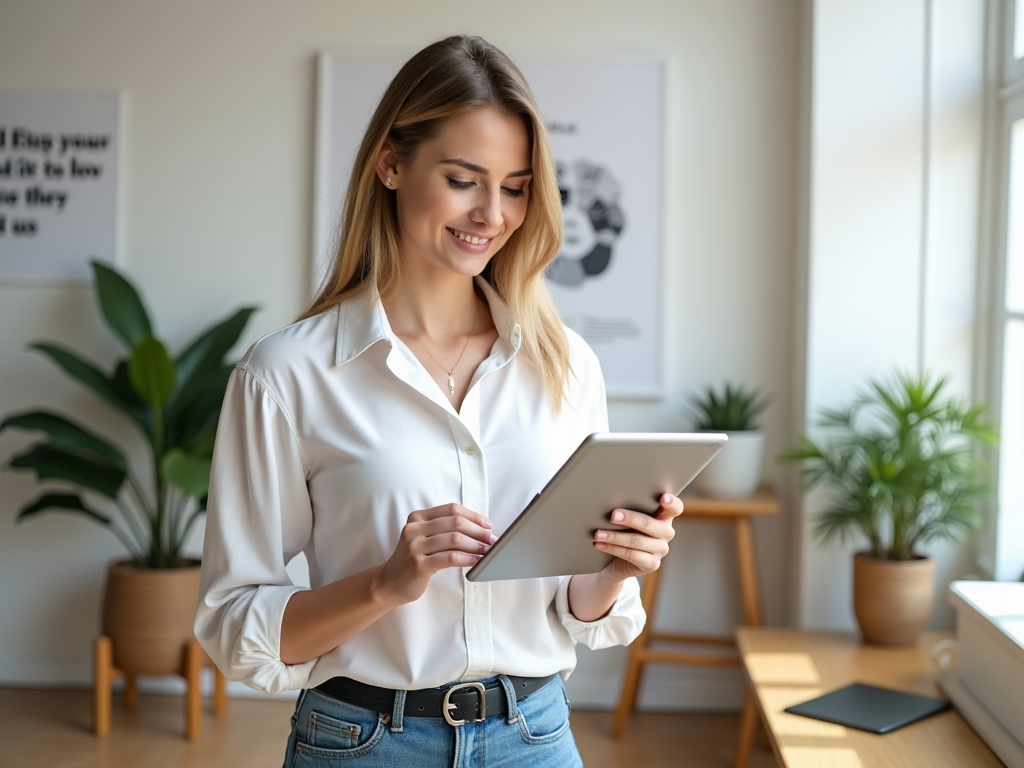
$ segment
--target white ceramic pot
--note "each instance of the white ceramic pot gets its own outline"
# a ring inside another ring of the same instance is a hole
[[[729,439],[727,444],[711,462],[695,479],[693,483],[694,489],[702,495],[714,498],[724,498],[729,499],[750,497],[761,483],[765,440],[765,434],[759,430],[725,432]]]

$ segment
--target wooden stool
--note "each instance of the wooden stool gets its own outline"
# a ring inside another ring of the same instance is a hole
[[[113,666],[113,647],[111,639],[106,636],[99,636],[95,642],[94,653],[94,734],[103,735],[109,732],[111,721],[111,685],[114,679],[125,677],[124,699],[127,708],[134,709],[138,702],[137,675],[125,673]],[[200,674],[204,666],[214,666],[197,640],[193,638],[184,646],[184,658],[179,674],[186,679],[187,688],[185,700],[186,736],[191,741],[199,739],[202,731],[201,708],[201,683]],[[214,685],[213,710],[216,715],[222,715],[226,710],[225,678],[218,668],[214,667]]]
[[[735,638],[653,632],[660,571],[656,571],[644,577],[641,592],[641,599],[648,618],[644,630],[630,647],[623,687],[612,725],[612,736],[617,739],[622,735],[629,717],[634,710],[642,671],[646,662],[741,667],[741,658],[703,653],[655,649],[650,646],[657,643],[735,647]],[[745,625],[760,626],[762,621],[751,524],[752,515],[775,515],[779,509],[778,499],[771,488],[763,487],[748,499],[713,499],[683,495],[684,511],[679,520],[704,520],[731,524],[734,530],[740,586]],[[736,762],[738,768],[745,766],[758,722],[756,702],[748,689],[744,705]]]

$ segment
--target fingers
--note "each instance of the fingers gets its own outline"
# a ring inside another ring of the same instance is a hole
[[[461,537],[468,537],[489,546],[496,539],[491,533],[491,522],[476,513],[435,516],[419,521],[413,521],[415,513],[410,516],[410,522],[403,528],[402,535],[405,540],[410,542],[420,538],[442,536],[448,535],[457,540]],[[481,525],[475,520],[478,518],[486,522],[486,526]],[[459,508],[468,513],[464,508]]]
[[[668,540],[663,538],[657,538],[634,531],[616,531],[598,530],[595,534],[595,546],[602,551],[613,553],[612,548],[627,549],[653,555],[659,559],[665,556],[669,550]]]
[[[490,549],[490,539],[485,543],[459,531],[448,530],[432,535],[423,535],[413,538],[408,544],[408,557],[416,573],[420,576],[428,576],[444,568],[461,567],[471,567]]]
[[[669,543],[675,536],[672,521],[682,512],[683,506],[681,500],[670,494],[663,494],[657,511],[653,515],[630,510],[616,509],[611,513],[611,522],[623,527],[628,530],[599,530],[595,532],[594,547],[615,557],[631,566],[631,571],[634,575],[653,572],[659,568],[662,559],[669,552]]]
[[[474,565],[478,562],[482,555],[453,551],[446,551],[437,553],[425,558],[422,563],[422,568],[425,574],[433,574],[442,569],[456,567],[470,567]]]
[[[672,494],[664,493],[659,500],[660,506],[654,516],[660,519],[671,519],[680,515],[683,511],[683,504],[682,500]]]
[[[613,511],[610,517],[612,523],[641,532],[647,536],[663,539],[669,542],[674,536],[674,530],[672,526],[672,520],[678,515],[672,507],[662,506],[653,515],[630,510],[618,509]]]
[[[483,555],[490,547],[492,540],[482,541],[457,531],[447,531],[433,535],[420,537],[410,544],[410,552],[415,555],[432,555],[437,553],[450,551],[455,552],[461,552],[478,555]]]
[[[447,517],[456,517],[463,518],[484,528],[490,529],[494,526],[487,517],[472,511],[456,503],[450,503],[428,509],[415,511],[408,518],[408,522],[424,522]]]
[[[595,547],[601,551],[627,562],[636,569],[636,574],[650,573],[658,569],[663,556],[639,549],[599,541],[595,543]],[[667,544],[664,551],[667,552]]]
[[[452,503],[412,513],[402,530],[401,535],[407,557],[415,572],[421,575],[428,575],[444,568],[473,566],[497,539],[491,533],[492,524],[487,518],[460,505]]]

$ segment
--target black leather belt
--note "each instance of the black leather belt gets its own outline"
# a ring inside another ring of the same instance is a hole
[[[479,682],[455,684],[444,690],[407,690],[403,717],[442,717],[449,723],[456,726],[469,722],[479,722],[491,715],[508,713],[508,705],[504,687],[498,682],[489,683],[490,688]],[[344,677],[334,677],[318,685],[315,689],[326,695],[349,704],[380,712],[389,713],[393,712],[396,690],[369,685]],[[541,678],[508,676],[516,692],[516,700],[520,701],[550,682],[556,675]]]

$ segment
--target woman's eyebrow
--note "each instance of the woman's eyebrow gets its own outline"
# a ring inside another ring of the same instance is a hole
[[[489,170],[468,161],[456,158],[441,159],[438,164],[449,164],[458,166],[482,175],[489,175]],[[507,177],[518,177],[532,175],[532,168],[527,168],[522,170],[517,171],[507,174]]]

